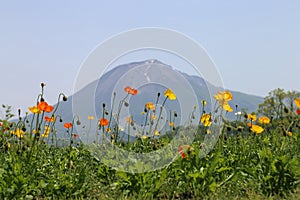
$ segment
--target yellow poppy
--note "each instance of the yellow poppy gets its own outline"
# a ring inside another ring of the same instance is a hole
[[[270,123],[270,119],[268,117],[264,116],[263,116],[258,119],[261,124],[269,124]]]
[[[111,132],[111,129],[110,128],[106,128],[106,132],[109,133]]]
[[[30,112],[34,113],[35,114],[41,114],[42,112],[37,106],[33,106],[28,108]]]
[[[294,100],[295,103],[298,108],[300,108],[300,98],[298,98]]]
[[[88,120],[94,120],[94,116],[88,116]]]
[[[156,116],[155,115],[151,115],[150,118],[151,122],[152,121],[156,120]]]
[[[146,103],[145,107],[149,110],[154,110],[155,109],[155,105],[151,102],[147,102],[149,103]]]
[[[223,109],[228,112],[233,112],[233,110],[231,106],[230,106],[228,102],[225,102],[223,105]]]
[[[16,131],[11,131],[11,133],[15,135],[19,138],[22,138],[24,136],[25,132],[22,130],[18,128],[17,127]]]
[[[257,118],[256,115],[249,114],[248,113],[247,118],[252,121],[256,121]]]
[[[155,130],[154,133],[155,136],[160,136],[160,135],[159,131]]]
[[[201,117],[200,121],[202,122],[204,126],[210,126],[212,124],[211,115],[209,114],[203,114]]]
[[[251,130],[253,133],[259,134],[263,132],[265,130],[260,126],[256,125],[252,125]]]
[[[144,135],[143,137],[142,135],[142,139],[145,140],[147,139],[147,136]]]
[[[291,137],[293,134],[292,132],[287,132],[287,135]]]
[[[164,96],[170,99],[171,100],[176,100],[176,95],[171,89],[167,89],[164,93]]]
[[[219,91],[217,95],[214,95],[214,97],[221,105],[225,102],[232,100],[233,97],[230,91],[225,91],[223,92]]]
[[[201,101],[203,106],[206,106],[207,102],[204,100]]]
[[[46,125],[45,127],[44,125],[44,134],[43,132],[42,137],[48,137],[48,136],[50,133],[50,127]]]

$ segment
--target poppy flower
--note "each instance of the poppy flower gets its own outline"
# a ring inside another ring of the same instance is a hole
[[[45,126],[44,129],[44,134],[43,132],[42,137],[46,137],[44,138],[48,137],[49,133],[50,135],[50,127],[49,126]]]
[[[172,122],[170,122],[169,125],[170,127],[174,127],[174,123]]]
[[[131,116],[127,117],[126,118],[126,122],[129,123],[129,124],[133,122],[133,120]]]
[[[155,130],[154,133],[155,136],[160,136],[160,135],[159,131]]]
[[[295,103],[298,108],[300,108],[300,98],[298,98],[294,100]]]
[[[233,112],[233,110],[231,106],[230,106],[228,102],[225,102],[223,105],[223,109],[228,112]]]
[[[142,135],[142,139],[145,140],[147,139],[147,136],[144,135],[143,137]]]
[[[248,113],[247,118],[252,121],[256,121],[257,118],[256,115],[253,115],[249,114]]]
[[[296,114],[299,115],[300,115],[300,109],[298,109],[297,111],[296,109]]]
[[[55,122],[56,120],[57,119],[53,116],[51,117],[45,116],[46,123],[47,122]]]
[[[170,99],[171,100],[176,100],[176,95],[171,89],[167,89],[164,93],[164,96]]]
[[[0,123],[0,128],[2,125],[2,123]]]
[[[111,129],[110,128],[106,128],[106,132],[109,133],[111,132]]]
[[[220,104],[221,106],[222,104],[223,106],[224,102],[228,102],[228,101],[232,100],[233,97],[230,91],[225,91],[223,92],[219,91],[217,95],[214,95],[214,97]]]
[[[88,116],[88,120],[94,120],[94,116]]]
[[[19,138],[22,138],[24,136],[25,132],[22,130],[18,128],[17,127],[16,131],[11,131],[11,133],[15,135]]]
[[[293,134],[293,133],[289,131],[288,133],[287,131],[287,135],[291,137]]]
[[[201,102],[203,106],[206,106],[207,102],[204,100],[201,101]]]
[[[105,118],[101,118],[99,121],[100,126],[107,126],[109,124],[109,120]]]
[[[156,116],[151,114],[150,119],[152,121],[156,120]]]
[[[79,135],[75,133],[74,136],[75,140],[76,139],[80,136]]]
[[[37,113],[41,114],[42,112],[37,106],[33,106],[28,108],[30,112],[31,112],[35,114],[39,114]]]
[[[259,134],[263,132],[265,130],[260,126],[256,125],[252,125],[251,130],[253,133]]]
[[[52,112],[54,108],[53,106],[49,105],[45,108],[45,110],[44,111],[48,113]]]
[[[145,107],[149,110],[154,110],[155,109],[155,105],[151,102],[147,102],[149,103],[146,103]]]
[[[68,129],[72,127],[72,123],[66,123],[63,125],[65,126],[63,127]]]
[[[200,119],[200,120],[203,124],[205,126],[210,126],[212,124],[211,115],[209,114],[203,114]]]
[[[257,120],[262,124],[269,124],[270,123],[270,119],[268,117],[264,116],[261,117]]]
[[[182,158],[188,160],[188,154],[187,156],[188,153],[191,149],[192,148],[188,145],[183,145],[179,147],[178,152],[180,154]]]
[[[131,86],[126,86],[124,89],[125,92],[132,95],[136,95],[138,92],[138,90],[130,87]]]
[[[55,108],[52,106],[48,105],[48,103],[46,102],[39,102],[37,107],[38,107],[39,110],[44,111],[48,113],[53,112],[51,111]]]

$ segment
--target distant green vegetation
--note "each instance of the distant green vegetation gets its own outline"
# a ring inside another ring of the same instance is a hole
[[[85,144],[80,140],[81,136],[73,131],[74,123],[80,123],[79,117],[75,115],[72,121],[64,122],[56,114],[58,103],[55,107],[48,105],[44,98],[44,90],[45,84],[42,84],[42,91],[37,100],[36,104],[28,109],[34,115],[30,120],[25,116],[17,116],[20,120],[13,122],[9,120],[13,117],[10,106],[3,105],[4,115],[0,120],[0,199],[7,199],[270,199],[300,199],[300,142],[299,138],[300,122],[300,95],[296,92],[286,92],[280,89],[271,91],[256,113],[245,113],[239,106],[231,105],[231,100],[235,97],[228,91],[216,93],[216,112],[205,113],[206,100],[202,100],[202,107],[198,108],[202,113],[200,119],[194,119],[191,113],[191,120],[199,121],[195,138],[192,144],[181,145],[177,147],[177,159],[164,168],[154,171],[142,173],[131,173],[119,171],[104,164],[94,155],[89,150],[89,146],[97,144],[100,149],[103,143],[97,139],[93,144]],[[121,141],[119,124],[110,123],[113,112],[108,109],[104,109],[103,117],[97,120],[100,133],[106,135],[112,144],[127,151],[142,153],[152,152],[169,144],[179,129],[174,120],[177,116],[175,111],[168,121],[168,127],[164,135],[157,130],[159,125],[160,113],[156,102],[147,102],[144,109],[145,123],[144,129],[138,131],[134,142]],[[204,138],[211,133],[212,128],[217,125],[222,126],[222,131],[212,151],[203,157],[199,156],[205,147]],[[65,128],[63,145],[57,141],[55,127],[56,123],[63,123]],[[163,102],[175,100],[176,96],[170,88],[161,95]],[[230,121],[225,118],[217,110],[224,112],[236,112],[236,119]],[[125,87],[125,97],[138,94],[137,90],[130,87]],[[135,127],[134,120],[130,115],[127,120],[129,126]],[[86,117],[91,121],[95,121],[95,116],[79,116]],[[66,101],[66,97],[61,93],[58,99]],[[125,101],[119,103],[121,109]]]

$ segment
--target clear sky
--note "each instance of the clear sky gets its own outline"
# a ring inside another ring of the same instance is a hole
[[[46,82],[46,98],[51,103],[55,103],[58,94],[63,91],[67,96],[72,94],[74,82],[82,62],[96,46],[110,37],[121,32],[136,28],[147,27],[160,27],[176,30],[192,38],[206,49],[220,71],[226,88],[262,96],[266,96],[270,90],[280,87],[289,90],[300,90],[299,78],[300,74],[300,1],[258,0],[202,1],[198,0],[190,1],[160,1],[156,0],[148,1],[135,0],[119,1],[29,1],[13,1],[2,1],[0,5],[0,84],[1,88],[0,103],[12,105],[15,109],[20,108],[24,109],[34,104],[36,97],[40,90],[40,82]]]

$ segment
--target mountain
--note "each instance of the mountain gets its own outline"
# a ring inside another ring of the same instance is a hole
[[[82,125],[76,127],[79,133],[86,133],[89,128],[91,133],[96,132],[97,126],[97,121],[93,120],[90,127],[90,122],[87,117],[93,115],[97,119],[103,117],[103,104],[105,104],[105,110],[110,111],[112,106],[113,99],[115,98],[115,102],[113,112],[116,113],[120,102],[126,95],[124,88],[129,85],[134,88],[138,88],[138,94],[134,96],[129,95],[126,100],[128,107],[123,105],[120,115],[120,126],[126,129],[126,117],[132,115],[135,121],[140,125],[144,123],[145,115],[140,114],[143,112],[146,103],[150,101],[155,103],[157,98],[158,92],[160,93],[159,104],[164,101],[164,92],[167,88],[171,88],[176,94],[178,98],[174,101],[166,101],[162,115],[163,117],[168,119],[170,114],[170,110],[178,112],[179,117],[188,116],[192,111],[195,104],[201,105],[201,100],[207,100],[206,112],[210,112],[212,104],[214,106],[214,100],[210,98],[209,91],[214,92],[213,94],[222,89],[209,83],[202,78],[197,76],[193,76],[176,70],[170,66],[154,59],[144,61],[131,63],[118,66],[107,72],[99,79],[90,83],[69,98],[67,102],[62,102],[57,110],[57,114],[61,116],[64,121],[68,122],[72,121],[73,115],[79,115],[80,120]],[[256,111],[259,104],[263,102],[263,98],[258,96],[249,95],[241,92],[231,91],[234,99],[229,103],[235,110],[235,105],[238,105],[238,109],[244,108],[249,112]],[[227,115],[228,118],[234,119],[234,112]],[[63,130],[62,124],[57,127],[58,130]],[[104,116],[109,119],[109,114]],[[188,120],[185,117],[183,121]]]

